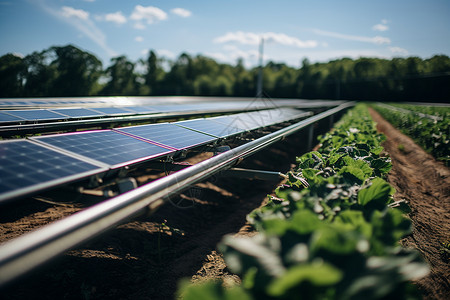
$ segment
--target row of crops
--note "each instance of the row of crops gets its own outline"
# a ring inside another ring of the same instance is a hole
[[[409,136],[426,151],[439,160],[442,160],[446,166],[450,166],[450,153],[449,149],[450,143],[450,107],[423,106],[402,104],[393,104],[392,106],[380,105],[373,105],[374,109],[378,111],[384,118],[394,126],[398,128],[405,134]]]
[[[386,156],[381,145],[385,137],[377,133],[365,105],[360,104],[346,114],[336,125],[334,131],[320,137],[320,150],[310,152],[298,157],[295,171],[288,173],[288,180],[276,189],[276,196],[271,196],[267,205],[252,212],[247,218],[258,233],[250,238],[224,237],[219,246],[229,269],[240,276],[242,284],[225,288],[219,280],[198,284],[184,283],[178,292],[183,299],[375,299],[387,296],[398,299],[418,299],[416,288],[409,282],[426,276],[428,268],[416,251],[402,248],[398,243],[401,238],[411,232],[411,222],[406,216],[409,207],[403,202],[394,202],[392,196],[395,191],[384,179],[391,168],[390,158]]]

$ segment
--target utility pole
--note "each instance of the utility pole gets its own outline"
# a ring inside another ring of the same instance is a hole
[[[262,79],[263,73],[262,75],[263,67],[263,51],[264,39],[262,36],[261,38],[259,50],[259,69],[257,83],[256,98],[262,98],[263,92],[263,84]]]

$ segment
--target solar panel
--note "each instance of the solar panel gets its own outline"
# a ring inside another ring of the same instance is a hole
[[[33,138],[39,141],[95,160],[108,165],[112,168],[116,168],[124,165],[133,163],[166,155],[175,151],[166,149],[132,137],[110,130],[98,130],[96,131],[52,135]]]
[[[149,113],[155,113],[156,111],[153,107],[145,106],[128,106],[123,108],[132,111],[136,113],[142,114]]]
[[[210,119],[214,121],[214,122],[218,122],[226,125],[230,127],[234,127],[240,129],[241,131],[242,132],[255,129],[262,126],[257,124],[251,119],[247,117],[243,114],[234,114],[236,115],[231,115],[212,118]]]
[[[162,123],[160,124],[156,124],[136,126],[123,128],[118,130],[119,131],[152,141],[178,149],[185,149],[189,148],[214,141],[216,138],[209,135],[190,130],[171,123]]]
[[[127,115],[134,113],[131,111],[123,108],[111,107],[100,107],[98,108],[92,108],[92,110],[108,115],[120,115],[129,114]]]
[[[240,129],[207,119],[195,119],[173,123],[174,124],[198,131],[215,136],[221,138],[225,138],[242,132]]]
[[[41,109],[31,109],[29,110],[12,110],[8,111],[8,114],[22,118],[26,120],[32,121],[39,120],[64,119],[63,115],[56,113],[52,111]]]
[[[6,113],[2,112],[0,112],[0,122],[16,122],[23,121],[25,120],[21,118],[16,116],[10,115]]]
[[[83,108],[74,108],[70,109],[69,108],[65,109],[52,109],[53,112],[56,112],[73,118],[92,117],[104,116],[105,114],[91,110]]]
[[[189,111],[194,109],[189,105],[179,105],[173,104],[175,105],[155,105],[149,106],[157,112],[172,112]]]
[[[43,188],[48,187],[98,173],[104,170],[99,167],[41,146],[26,140],[17,140],[13,141],[0,141],[0,201],[16,196],[20,196]]]

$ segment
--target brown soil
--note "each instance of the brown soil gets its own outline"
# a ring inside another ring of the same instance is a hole
[[[397,192],[394,196],[395,200],[404,199],[408,201],[412,211],[410,215],[413,225],[413,233],[402,241],[402,245],[418,249],[431,268],[430,275],[417,282],[418,287],[422,290],[424,299],[450,299],[450,268],[448,258],[441,253],[442,243],[450,241],[450,170],[431,156],[418,146],[408,137],[402,134],[376,112],[371,110],[372,117],[377,123],[377,129],[388,137],[383,146],[390,156],[392,160],[393,167],[388,177],[389,182],[394,186]]]

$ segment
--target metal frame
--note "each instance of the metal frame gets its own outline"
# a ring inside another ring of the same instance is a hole
[[[352,101],[339,106],[242,145],[175,173],[157,180],[126,193],[98,204],[58,221],[43,227],[33,232],[23,235],[0,246],[0,286],[4,285],[40,266],[69,249],[81,244],[131,218],[153,211],[163,204],[170,196],[176,194],[201,181],[223,170],[231,168],[244,158],[257,152],[288,136],[323,119],[335,114],[354,105]]]

